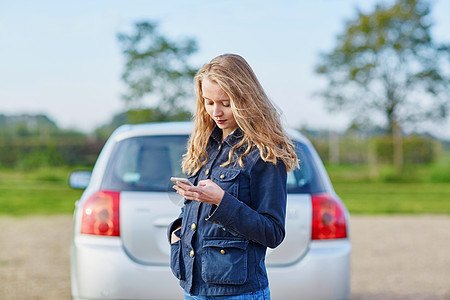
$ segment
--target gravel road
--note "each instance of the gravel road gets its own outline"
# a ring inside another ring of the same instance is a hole
[[[434,299],[450,299],[450,216],[352,216],[351,235],[353,244],[352,263],[352,299]],[[32,299],[59,300],[70,299],[69,257],[68,252],[72,227],[72,216],[36,216],[16,218],[10,217],[0,217],[0,299]]]

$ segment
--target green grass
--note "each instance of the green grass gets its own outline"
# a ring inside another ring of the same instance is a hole
[[[449,160],[429,165],[414,165],[406,166],[403,174],[398,176],[392,166],[380,167],[376,170],[371,170],[368,165],[330,165],[326,167],[336,191],[344,202],[351,213],[356,214],[450,214],[450,165]]]
[[[401,183],[387,182],[371,179],[369,175],[369,168],[365,166],[326,166],[336,191],[344,202],[351,214],[450,214],[450,182],[431,182],[427,180],[411,183]],[[23,172],[12,170],[0,170],[0,215],[8,215],[19,216],[35,214],[73,214],[74,203],[81,195],[82,191],[70,189],[67,183],[70,170],[66,168],[50,168]]]
[[[73,213],[74,203],[81,195],[82,191],[69,188],[67,181],[69,170],[53,168],[51,169],[44,169],[24,172],[9,170],[0,170],[0,215],[12,215],[17,216],[35,214],[69,214]]]
[[[340,182],[333,183],[336,191],[346,205],[351,214],[450,214],[450,183],[393,183],[371,182]]]

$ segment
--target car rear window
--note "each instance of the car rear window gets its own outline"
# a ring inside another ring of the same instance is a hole
[[[117,144],[110,159],[102,184],[102,188],[112,190],[141,191],[168,191],[172,185],[169,180],[171,176],[183,176],[181,168],[182,155],[186,152],[187,135],[171,136],[144,136],[128,138],[121,141]]]
[[[144,136],[128,138],[121,141],[117,144],[109,161],[102,184],[102,189],[126,191],[171,191],[172,184],[169,180],[171,176],[179,176],[184,177],[181,167],[182,156],[186,151],[187,135],[170,135],[168,136]],[[287,180],[287,187],[288,193],[319,193],[325,191],[323,183],[320,177],[315,163],[307,146],[299,142],[294,141],[299,160],[300,168],[288,173]]]
[[[287,189],[288,193],[305,193],[314,194],[324,192],[326,189],[317,167],[316,163],[313,158],[309,149],[307,146],[297,141],[294,141],[297,156],[298,156],[300,168],[294,170],[288,173],[287,180]]]

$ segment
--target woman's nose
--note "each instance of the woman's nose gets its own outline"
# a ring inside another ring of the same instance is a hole
[[[221,108],[219,107],[221,106],[216,105],[214,106],[213,115],[215,117],[219,117],[223,115],[223,112]]]

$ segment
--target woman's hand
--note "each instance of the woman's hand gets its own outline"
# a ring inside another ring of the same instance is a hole
[[[208,179],[209,180],[203,180],[199,182],[198,186],[191,186],[181,183],[179,183],[173,187],[177,192],[179,194],[188,200],[193,200],[201,202],[210,203],[210,204],[219,205],[224,195],[224,191],[217,184],[212,181]]]

